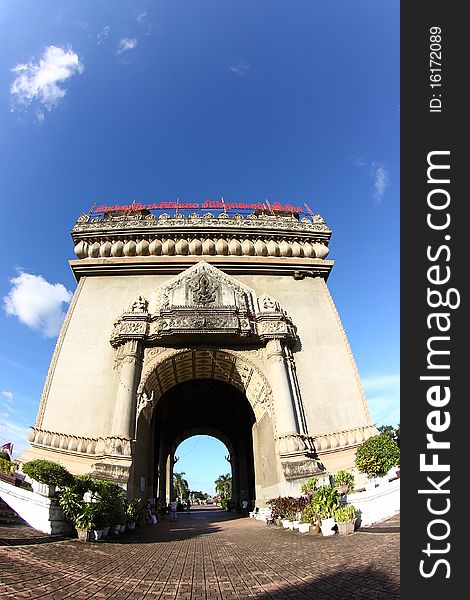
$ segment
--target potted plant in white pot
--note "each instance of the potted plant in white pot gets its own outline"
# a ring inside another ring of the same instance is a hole
[[[351,493],[354,489],[355,480],[354,475],[350,472],[346,470],[338,470],[334,475],[334,484],[338,491],[341,496],[345,496],[346,494]]]
[[[334,516],[337,526],[339,534],[346,535],[354,532],[355,528],[356,514],[356,510],[354,506],[350,504],[345,504],[347,505],[337,507],[334,512]]]
[[[327,536],[333,535],[335,532],[334,528],[335,526],[334,512],[340,503],[340,498],[336,487],[327,484],[316,491],[312,499],[314,509],[320,516],[320,527],[322,535]]]
[[[132,500],[125,500],[125,513],[127,521],[127,525],[128,529],[135,529],[136,524],[138,521],[142,512],[142,503],[140,497]]]
[[[320,516],[318,512],[318,508],[313,503],[311,499],[304,505],[302,510],[300,519],[299,528],[299,533],[320,533],[319,521],[320,523]]]

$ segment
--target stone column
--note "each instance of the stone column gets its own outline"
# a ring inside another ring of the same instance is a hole
[[[289,377],[285,360],[282,343],[280,339],[269,339],[266,346],[268,361],[269,359],[271,378],[271,385],[276,415],[277,433],[278,436],[289,434],[298,434],[299,432],[294,410],[292,395],[289,381]]]
[[[142,363],[141,350],[141,344],[139,340],[129,340],[120,346],[118,352],[118,385],[116,397],[113,424],[113,436],[133,440],[135,433],[136,391]]]

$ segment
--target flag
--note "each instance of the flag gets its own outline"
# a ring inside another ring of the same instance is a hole
[[[4,444],[0,447],[0,451],[6,452],[11,456],[13,452],[13,442],[9,442]]]
[[[266,203],[270,212],[272,213],[270,214],[274,214],[273,210],[267,198],[265,199],[266,201]]]
[[[311,210],[307,203],[304,203],[304,205],[306,208],[308,212],[312,218],[315,216],[313,212]]]

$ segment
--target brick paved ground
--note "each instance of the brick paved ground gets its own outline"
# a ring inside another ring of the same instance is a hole
[[[325,537],[289,531],[248,518],[244,518],[220,511],[193,512],[179,515],[177,524],[166,520],[152,527],[124,533],[118,538],[85,543],[74,539],[54,540],[27,527],[0,527],[0,598],[86,599],[91,598],[185,600],[285,599],[346,600],[364,599],[390,600],[399,598],[399,516],[371,528],[358,530],[353,535]]]

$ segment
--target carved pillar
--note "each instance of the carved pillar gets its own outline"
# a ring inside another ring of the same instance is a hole
[[[297,375],[294,357],[292,351],[289,347],[285,347],[286,364],[289,374],[289,379],[290,379],[296,412],[296,417],[300,433],[307,435],[308,432],[305,414]]]
[[[282,341],[277,338],[268,340],[266,345],[271,375],[271,384],[276,414],[277,430],[278,436],[285,434],[299,433],[294,410],[288,372],[285,360]]]
[[[140,340],[130,340],[127,341],[119,347],[117,359],[118,363],[118,385],[116,397],[113,424],[113,435],[120,438],[134,439],[135,431],[136,391],[140,375],[142,364],[142,350]]]

